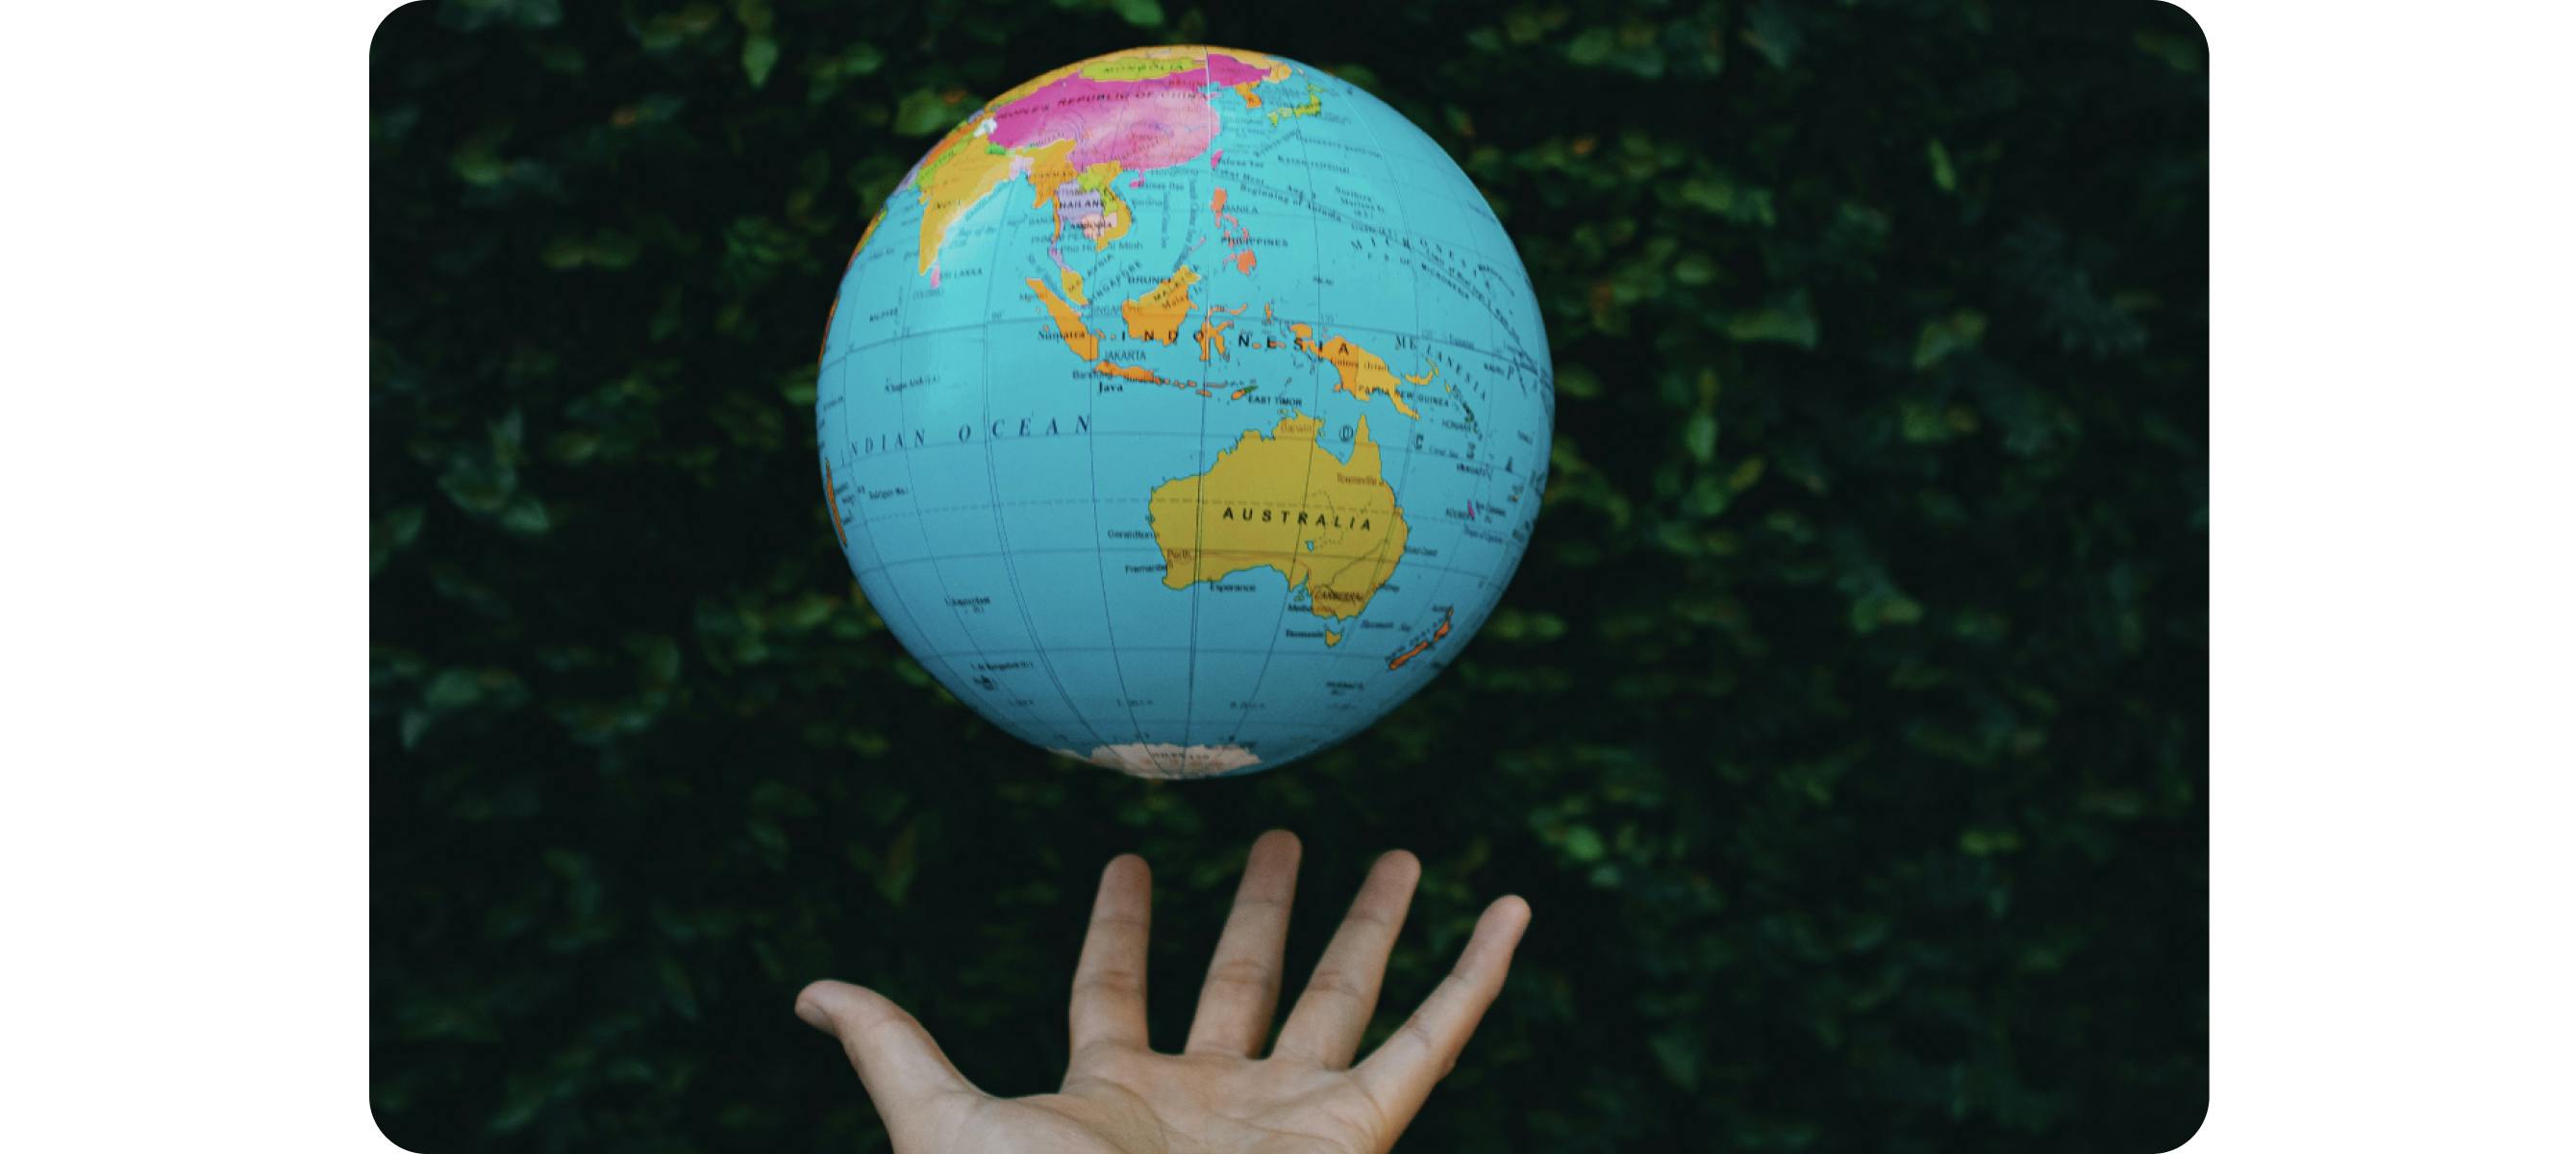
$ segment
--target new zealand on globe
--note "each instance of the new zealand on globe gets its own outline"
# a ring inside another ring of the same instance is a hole
[[[1555,393],[1539,308],[1513,245],[1469,178],[1412,122],[1367,93],[1306,64],[1259,52],[1191,46],[1132,49],[1068,65],[1006,91],[955,127],[914,166],[861,236],[840,283],[822,347],[816,415],[823,487],[836,533],[865,597],[908,651],[949,690],[1004,730],[1053,752],[1144,777],[1202,777],[1272,769],[1348,737],[1409,697],[1446,666],[1492,611],[1526,548],[1547,476]]]

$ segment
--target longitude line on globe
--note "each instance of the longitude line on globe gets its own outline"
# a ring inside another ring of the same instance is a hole
[[[1417,235],[1411,224],[1411,215],[1405,200],[1410,187],[1396,173],[1396,154],[1388,150],[1374,123],[1354,117],[1376,147],[1380,163],[1387,177],[1389,193],[1395,207],[1400,235],[1410,237]],[[1421,311],[1422,293],[1422,257],[1416,254],[1405,257],[1411,271],[1410,286],[1414,335],[1417,340],[1424,329]],[[1433,571],[1440,574],[1423,604],[1425,620],[1447,586],[1454,571],[1446,567],[1434,567]],[[1416,454],[1412,440],[1409,436],[1405,443],[1405,458],[1402,474],[1403,488],[1411,489],[1411,473]],[[1426,655],[1426,673],[1416,678],[1416,689],[1428,683],[1428,671],[1445,665],[1444,655]],[[1402,702],[1400,698],[1379,711],[1381,717]],[[1414,514],[1417,519],[1425,515],[1418,506]],[[1389,111],[1401,119],[1402,114],[1389,106]],[[1481,440],[1482,431],[1480,426],[1475,435]],[[1403,516],[1400,503],[1397,515]],[[1398,565],[1404,561],[1399,554]]]
[[[941,588],[949,588],[949,575],[940,563],[942,559],[932,541],[927,518],[922,517],[920,503],[922,490],[910,451],[902,454],[918,528],[922,537],[924,553]],[[951,609],[961,634],[977,655],[978,660],[989,664],[991,660],[984,652],[984,643],[965,618],[962,609],[952,603]],[[1019,726],[1003,720],[1009,715],[1001,710],[977,710],[1006,731],[1034,744],[1044,744],[1035,740]],[[903,285],[901,299],[898,304],[898,316],[910,316],[909,303],[912,291],[913,276],[907,275],[898,282]],[[956,677],[956,667],[950,663],[951,678],[948,683],[952,688],[973,685],[973,680]],[[908,411],[910,390],[903,390],[898,397],[898,405]],[[899,351],[897,372],[899,377],[908,376],[906,364]],[[912,344],[908,342],[901,349],[908,352]],[[967,559],[967,554],[953,559]],[[985,345],[989,353],[989,339]],[[983,312],[989,316],[989,307]],[[961,218],[957,226],[964,224]],[[1068,709],[1072,705],[1068,697]],[[952,227],[952,232],[957,231],[957,227]],[[989,377],[986,382],[989,391]],[[990,289],[988,277],[988,295]]]
[[[1262,685],[1266,683],[1267,674],[1280,643],[1286,616],[1293,601],[1296,585],[1287,582],[1283,587],[1278,610],[1267,646],[1262,651],[1262,661],[1244,708],[1239,713],[1236,724],[1238,729],[1249,720],[1254,705],[1258,702]],[[1318,419],[1318,440],[1306,455],[1306,467],[1301,486],[1300,507],[1312,499],[1311,479],[1314,454],[1313,449],[1321,447],[1320,375],[1313,378],[1316,382],[1316,404]],[[1296,558],[1292,555],[1289,566],[1283,566],[1283,580],[1288,571],[1293,571]],[[1211,101],[1220,108],[1218,113],[1221,123],[1226,114],[1220,101]],[[1307,167],[1310,185],[1307,191],[1311,198],[1314,194],[1311,182],[1312,167]],[[1313,593],[1310,576],[1309,583],[1310,605]],[[1309,213],[1310,228],[1313,219]],[[1333,655],[1329,649],[1327,655]]]
[[[1192,579],[1188,584],[1190,632],[1190,648],[1187,660],[1181,746],[1182,769],[1186,770],[1187,750],[1195,736],[1195,703],[1197,652],[1204,570],[1206,477],[1212,472],[1214,463],[1209,457],[1205,437],[1208,413],[1213,404],[1213,397],[1201,396],[1199,408],[1199,479],[1194,506],[1196,547],[1192,552]],[[1199,65],[1202,76],[1210,75],[1208,55],[1203,47],[1199,54]],[[1172,217],[1167,198],[1165,213],[1161,214],[1167,228]],[[1176,264],[1186,264],[1187,249]],[[1160,756],[1156,755],[1156,765],[1160,768]]]
[[[1311,259],[1317,263],[1316,287],[1317,305],[1314,325],[1318,343],[1327,338],[1327,302],[1320,273],[1324,256],[1318,213],[1312,210],[1319,201],[1314,179],[1314,153],[1305,131],[1309,117],[1289,117],[1288,122],[1290,136],[1297,144],[1304,162],[1300,167],[1306,175],[1305,201],[1308,211],[1302,213],[1309,226]],[[1326,419],[1324,373],[1318,364],[1309,364],[1310,394],[1309,410],[1317,421],[1317,448],[1321,448]],[[1311,574],[1308,579],[1307,591],[1311,604],[1314,592]],[[1293,587],[1283,594],[1283,607],[1294,592]],[[1275,632],[1270,645],[1274,653],[1279,640]]]
[[[903,597],[900,588],[889,573],[886,589],[895,606],[905,617],[913,634],[926,644],[930,635],[922,626],[920,617]],[[861,500],[858,505],[863,534],[869,541],[877,541],[875,534],[876,519],[871,515],[871,503]],[[910,293],[908,280],[898,280],[897,316],[903,315],[908,306]],[[857,349],[853,347],[842,359],[841,368],[846,377],[858,363]],[[879,571],[890,569],[891,565],[884,560],[884,549],[880,546],[876,551],[879,563],[873,569]],[[948,669],[951,680],[957,676],[957,668],[943,655],[934,655]],[[843,422],[845,431],[849,425],[848,404],[845,400]],[[844,279],[857,274],[855,262],[850,269],[845,270]],[[928,647],[904,646],[918,655]],[[901,347],[897,346],[898,377],[901,373]],[[855,574],[863,583],[867,570],[860,570]],[[927,536],[925,532],[923,546],[927,549]],[[897,633],[898,644],[902,642],[901,634]],[[899,412],[904,402],[898,399]],[[889,619],[889,631],[893,630]],[[849,395],[845,388],[845,397]]]
[[[1067,548],[1064,552],[1089,552],[1094,559],[1103,611],[1103,628],[1109,642],[1110,664],[1118,681],[1120,706],[1126,710],[1138,742],[1144,741],[1144,725],[1135,710],[1124,672],[1121,649],[1116,639],[1115,612],[1108,592],[1107,551],[1102,544],[1104,534],[1098,475],[1100,439],[1109,436],[1099,423],[1099,388],[1093,387],[1086,391],[1086,411],[1090,418],[1093,432],[1087,440],[1086,460],[1091,496],[1090,509],[1092,520],[1091,546],[1086,550]],[[1097,726],[1090,726],[1097,740]]]
[[[998,437],[984,437],[987,478],[1002,565],[1011,594],[1034,646],[1041,636],[1017,571],[1017,559],[1009,546],[1007,525],[1000,499],[1003,491],[996,461]],[[1003,278],[997,267],[1003,232],[997,221],[987,259],[987,293],[979,313],[984,319],[981,366],[984,423],[991,426],[993,389],[992,354],[996,333],[1006,322],[994,316],[993,299]],[[1038,662],[1069,714],[1078,719],[1082,716],[1044,646],[1038,646]],[[993,197],[1003,213],[1010,212],[1014,202],[1005,197]],[[1090,727],[1096,740],[1099,735],[1095,727]],[[980,109],[972,115],[983,115]]]

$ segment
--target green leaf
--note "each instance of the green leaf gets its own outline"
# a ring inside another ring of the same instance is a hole
[[[1568,43],[1566,50],[1568,60],[1574,64],[1587,67],[1600,64],[1608,59],[1616,45],[1615,35],[1611,30],[1604,28],[1593,28],[1580,33]]]
[[[1560,366],[1555,377],[1555,383],[1559,393],[1581,399],[1589,399],[1600,396],[1602,387],[1598,377],[1589,367],[1578,363],[1568,363]]]
[[[1600,861],[1606,854],[1606,845],[1598,832],[1588,826],[1579,825],[1572,828],[1566,836],[1564,845],[1568,856],[1578,863],[1590,863]]]
[[[371,573],[380,571],[395,554],[417,538],[425,521],[425,510],[419,504],[398,506],[377,517],[371,525]]]
[[[1791,67],[1803,43],[1804,34],[1798,22],[1798,9],[1782,0],[1760,0],[1748,12],[1741,38],[1777,70],[1786,71]]]
[[[900,134],[910,136],[925,136],[943,132],[954,126],[969,111],[929,90],[916,90],[903,98],[894,116],[893,129]]]
[[[1648,1040],[1649,1047],[1660,1069],[1669,1080],[1686,1090],[1696,1089],[1699,1081],[1699,1060],[1700,1046],[1694,1031],[1681,1027],[1671,1027],[1651,1035]]]
[[[1949,152],[1940,139],[1935,138],[1928,140],[1926,151],[1933,181],[1937,187],[1946,192],[1955,192],[1957,185],[1957,174]]]
[[[1987,320],[1983,314],[1973,309],[1961,309],[1944,318],[1924,323],[1920,331],[1912,360],[1914,370],[1923,371],[1933,367],[1955,352],[1971,350],[1978,346],[1986,329]]]
[[[862,42],[853,45],[842,53],[835,65],[837,71],[846,76],[865,76],[874,74],[882,66],[884,59],[883,50],[873,43]]]
[[[499,520],[503,528],[512,532],[531,536],[545,533],[551,526],[551,520],[543,503],[534,497],[526,494],[519,494],[502,510]]]
[[[1953,432],[1940,407],[1929,401],[1915,398],[1907,398],[1899,403],[1901,438],[1910,444],[1930,444],[1949,440]]]
[[[722,11],[714,5],[702,2],[689,4],[677,10],[656,15],[645,21],[637,31],[639,44],[650,52],[669,51],[714,28],[721,21]]]
[[[1815,347],[1819,336],[1818,323],[1812,313],[1806,294],[1801,290],[1782,304],[1733,315],[1726,321],[1725,332],[1732,339],[1742,343],[1787,343],[1810,349]]]
[[[441,671],[431,682],[424,693],[424,702],[434,709],[450,709],[472,703],[480,698],[482,691],[481,677],[474,671],[469,669],[454,668]]]
[[[1705,465],[1714,455],[1718,428],[1716,420],[1708,410],[1701,410],[1693,413],[1685,424],[1684,433],[1685,445],[1695,461]]]
[[[1718,176],[1690,178],[1673,187],[1672,194],[1683,202],[1706,210],[1734,223],[1767,226],[1774,224],[1774,198],[1771,189],[1743,185],[1730,177]]]
[[[499,185],[509,177],[513,166],[497,153],[498,144],[507,136],[507,129],[494,129],[479,133],[470,138],[450,155],[450,167],[455,174],[470,185],[487,188]]]
[[[1111,6],[1119,17],[1135,27],[1159,27],[1164,21],[1164,12],[1158,0],[1111,0]]]
[[[1960,845],[1963,852],[1976,857],[1993,856],[2013,852],[2021,847],[2022,843],[2019,833],[2009,829],[1971,829],[1963,832],[1960,838]]]
[[[779,57],[780,49],[777,39],[766,33],[756,33],[746,38],[741,52],[741,63],[750,82],[754,88],[764,87]]]
[[[1758,482],[1765,472],[1767,462],[1765,458],[1757,455],[1749,458],[1737,465],[1727,478],[1727,488],[1732,492],[1741,493],[1749,489]]]
[[[1923,608],[1920,603],[1895,590],[1877,590],[1863,596],[1852,604],[1849,621],[1857,633],[1871,633],[1884,626],[1916,624],[1923,617]]]
[[[611,231],[603,231],[588,237],[565,235],[550,240],[540,254],[540,260],[550,268],[566,271],[587,266],[613,271],[623,270],[632,266],[641,255],[642,244],[633,236]]]
[[[543,1112],[550,1103],[552,1096],[548,1087],[523,1075],[513,1077],[500,1109],[488,1121],[489,1128],[496,1133],[509,1134],[524,1128]]]

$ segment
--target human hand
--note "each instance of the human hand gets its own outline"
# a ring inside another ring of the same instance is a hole
[[[1389,1149],[1457,1058],[1500,985],[1531,913],[1519,897],[1503,897],[1485,909],[1455,967],[1402,1026],[1364,1061],[1352,1064],[1376,1004],[1388,956],[1421,873],[1417,859],[1400,849],[1378,858],[1267,1057],[1258,1056],[1282,988],[1282,957],[1300,852],[1295,836],[1275,829],[1256,840],[1214,955],[1183,1053],[1163,1054],[1149,1050],[1144,996],[1151,881],[1145,861],[1131,853],[1111,860],[1102,877],[1072,986],[1070,1066],[1060,1091],[1010,1100],[985,1094],[960,1074],[917,1020],[875,991],[835,981],[817,981],[798,994],[797,1016],[839,1039],[884,1121],[897,1154],[1378,1154]]]

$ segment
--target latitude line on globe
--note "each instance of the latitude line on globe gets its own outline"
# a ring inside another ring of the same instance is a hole
[[[1407,332],[1356,322],[1332,322],[1332,328],[1392,337],[1400,336],[1455,346],[1479,354],[1501,357],[1508,353],[1517,354],[1522,361],[1532,360],[1518,341],[1510,341],[1499,347],[1487,347],[1453,337],[1427,332]],[[873,341],[852,344],[843,352],[846,357],[903,341],[985,329],[985,324],[965,324],[904,331]],[[1280,318],[1284,322],[1297,319],[1284,313]],[[1493,259],[1482,253],[1472,253],[1489,262]],[[1319,315],[1314,322],[1320,326],[1324,322]]]
[[[1131,654],[1184,652],[1185,647],[1176,645],[1146,646],[1129,645],[1120,647],[1100,646],[1049,646],[1052,651],[1061,653],[1110,652]],[[1362,653],[1328,650],[1300,655],[1308,658],[1383,663],[1384,658]],[[1243,647],[1207,647],[1200,652],[1233,656],[1244,656],[1265,653],[1266,649]],[[1027,648],[1016,647],[975,652],[973,656],[989,659],[994,656],[1035,652]],[[957,651],[949,651],[945,656],[961,656]]]
[[[967,553],[953,553],[940,558],[922,557],[885,562],[870,568],[867,572],[886,570],[901,566],[931,563],[941,560],[957,560],[978,559],[993,556],[989,550]],[[1078,547],[1054,547],[1021,550],[1022,555],[1040,555],[1090,552],[1089,549]],[[1445,571],[1454,567],[1416,560],[1415,564],[1421,568],[1436,571]],[[1353,555],[1333,554],[1318,554],[1332,560],[1351,560]],[[1466,572],[1461,575],[1474,576],[1473,572]]]

